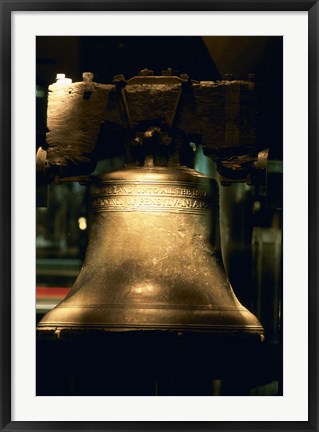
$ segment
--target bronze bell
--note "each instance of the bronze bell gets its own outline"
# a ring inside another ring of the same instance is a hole
[[[240,304],[233,291],[224,269],[220,255],[218,186],[216,181],[192,169],[183,167],[146,167],[128,166],[120,170],[92,178],[90,189],[90,229],[88,246],[84,263],[75,284],[65,299],[45,316],[38,325],[38,330],[59,332],[66,330],[74,331],[91,329],[108,331],[149,330],[210,332],[215,334],[258,335],[262,338],[263,329],[257,318]]]

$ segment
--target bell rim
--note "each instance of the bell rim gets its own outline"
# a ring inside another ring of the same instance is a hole
[[[244,325],[240,326],[236,325],[195,325],[195,324],[187,326],[183,325],[170,325],[166,324],[160,325],[146,325],[142,326],[123,324],[113,325],[98,323],[100,324],[89,324],[85,325],[82,323],[38,323],[36,329],[38,332],[53,332],[67,330],[72,332],[76,332],[90,330],[96,330],[106,332],[150,332],[154,331],[169,332],[202,332],[216,334],[255,334],[264,335],[264,328],[260,325]]]
[[[214,309],[193,307],[190,314],[189,308],[176,310],[174,307],[158,308],[154,307],[146,309],[141,308],[136,305],[136,307],[109,308],[65,307],[61,305],[50,311],[37,325],[37,329],[41,331],[48,329],[100,329],[106,331],[118,331],[133,330],[148,331],[152,330],[173,331],[198,331],[215,333],[219,333],[223,332],[228,333],[264,333],[264,330],[258,319],[248,310],[241,305],[233,308],[226,307],[219,307]],[[171,314],[174,309],[174,321],[172,322]]]

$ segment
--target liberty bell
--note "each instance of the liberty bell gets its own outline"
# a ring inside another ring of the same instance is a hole
[[[78,135],[73,143],[73,162],[85,153],[87,159],[90,136],[95,143],[100,135],[101,122],[114,131],[114,123],[122,124],[128,133],[123,139],[130,142],[131,163],[116,171],[86,176],[90,194],[89,239],[84,263],[73,287],[65,299],[43,317],[37,327],[40,332],[60,333],[64,331],[78,332],[89,330],[117,332],[126,331],[206,332],[223,335],[255,335],[262,338],[263,328],[257,318],[238,302],[225,272],[220,251],[218,182],[187,166],[186,154],[189,150],[190,134],[194,138],[200,133],[209,148],[210,140],[204,137],[215,131],[214,147],[222,135],[215,134],[225,126],[220,124],[216,112],[216,100],[226,94],[226,98],[237,97],[240,91],[250,93],[252,83],[194,83],[184,77],[153,77],[145,74],[126,82],[119,78],[113,85],[104,85],[85,81],[81,83],[53,84],[49,95],[48,118],[48,147],[46,157],[46,167],[62,178],[67,174],[83,181],[83,172],[90,170],[86,161],[70,166],[69,148],[74,135],[66,132],[72,125],[72,118],[86,130],[83,136]],[[61,110],[68,110],[64,131],[58,117]],[[55,153],[57,141],[68,151]],[[97,147],[93,144],[91,161],[96,157]],[[104,148],[113,140],[107,137]],[[81,120],[84,110],[89,117]],[[68,109],[66,101],[74,106]],[[228,139],[236,139],[229,133]]]

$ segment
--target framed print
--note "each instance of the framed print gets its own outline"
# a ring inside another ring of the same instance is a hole
[[[160,429],[265,430],[318,430],[317,387],[317,216],[317,153],[318,1],[238,2],[220,2],[69,2],[1,2],[2,38],[1,253],[1,424],[3,430]]]

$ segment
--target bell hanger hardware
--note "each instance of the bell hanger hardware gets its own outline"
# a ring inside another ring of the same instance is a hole
[[[251,73],[249,81],[237,81],[229,78],[218,82],[208,81],[194,82],[185,74],[178,76],[169,68],[157,77],[151,70],[145,69],[128,81],[121,75],[115,76],[112,84],[93,83],[93,73],[83,73],[83,82],[72,83],[60,74],[56,83],[49,86],[47,120],[47,147],[38,149],[37,174],[43,183],[75,181],[88,185],[90,192],[90,222],[89,241],[83,266],[73,287],[65,299],[42,318],[37,327],[38,334],[60,336],[86,331],[121,332],[145,332],[201,333],[225,336],[252,336],[262,340],[264,331],[257,318],[238,302],[229,282],[222,262],[220,250],[218,185],[216,181],[194,170],[191,166],[192,152],[190,142],[200,143],[206,154],[216,162],[223,184],[240,181],[250,183],[257,177],[256,173],[265,171],[268,149],[259,149],[256,143],[256,91]],[[96,174],[97,163],[113,154],[122,154],[125,148],[128,165],[116,171]]]

